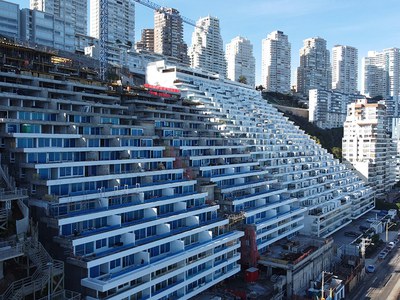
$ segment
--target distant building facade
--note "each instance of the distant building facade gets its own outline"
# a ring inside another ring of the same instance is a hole
[[[22,9],[20,14],[21,28],[21,40],[61,50],[73,52],[75,48],[74,30],[71,24],[60,18],[51,14],[37,10]]]
[[[262,40],[262,83],[267,91],[285,93],[289,93],[291,89],[291,46],[288,40],[288,36],[281,31],[274,31],[267,36],[267,38]]]
[[[297,70],[297,91],[304,95],[308,95],[309,90],[313,89],[328,90],[331,88],[331,75],[330,54],[326,47],[326,40],[317,36],[316,38],[311,38],[304,40],[304,45],[300,50],[300,65]]]
[[[247,84],[254,87],[255,85],[255,59],[253,53],[253,46],[249,40],[245,38],[238,36],[231,40],[231,42],[226,45],[226,49],[227,73],[227,78],[234,81],[239,81],[240,78],[244,78]]]
[[[189,65],[189,58],[187,54],[187,46],[183,39],[183,26],[182,19],[179,13],[179,11],[173,8],[162,8],[154,12],[154,52],[160,54],[173,57],[178,59],[178,61],[184,64]]]
[[[337,45],[333,47],[332,54],[332,89],[333,89],[339,92],[351,94],[357,93],[358,89],[358,49],[350,46]]]
[[[396,182],[400,181],[400,118],[394,118],[392,121],[392,137],[394,144],[395,142],[396,154],[396,166],[395,170],[396,178]]]
[[[64,20],[68,23],[72,24],[75,34],[87,35],[87,1],[75,0],[67,0],[69,1],[61,0],[30,0],[30,8],[33,9],[42,11],[51,14]]]
[[[20,12],[19,5],[5,1],[0,1],[0,34],[12,38],[19,38],[20,34]]]
[[[223,45],[223,41],[220,32],[220,27],[219,18],[208,16],[198,20],[194,31],[192,35],[192,44],[189,50],[189,52],[191,67],[198,68],[211,72],[216,73],[223,77],[226,77],[226,63]]]
[[[400,48],[388,48],[390,49],[385,49],[381,52],[369,51],[368,56],[363,58],[362,63],[362,92],[370,97],[382,96],[385,99],[391,98],[394,103],[394,116],[399,116],[400,78]]]
[[[348,106],[346,120],[344,124],[344,136],[342,142],[343,159],[362,175],[375,191],[378,198],[384,198],[386,193],[390,190],[395,183],[395,150],[393,142],[385,127],[386,109],[385,105],[378,103],[368,103],[366,99],[360,99]]]
[[[364,97],[358,94],[346,94],[331,90],[311,89],[309,92],[309,122],[313,123],[317,126],[323,129],[335,128],[342,127],[346,119],[346,115],[347,105],[359,99]]]
[[[137,42],[136,41],[135,47],[137,51],[145,51],[154,52],[154,29],[150,29],[143,29],[141,33],[141,40]]]
[[[127,0],[108,0],[108,32],[107,41],[113,43],[127,44],[131,43],[134,46],[135,40],[135,6],[133,1]],[[100,38],[101,27],[100,20],[100,0],[90,0],[90,35],[96,38]]]

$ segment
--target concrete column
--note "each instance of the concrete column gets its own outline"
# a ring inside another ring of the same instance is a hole
[[[286,289],[287,297],[289,300],[292,296],[293,286],[293,277],[292,270],[287,270],[286,280],[287,278]]]

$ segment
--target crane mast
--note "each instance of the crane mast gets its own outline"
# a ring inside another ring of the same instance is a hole
[[[100,0],[100,39],[99,48],[100,72],[100,76],[102,80],[105,80],[105,75],[107,67],[107,54],[106,50],[108,39],[108,0]]]
[[[163,7],[151,1],[147,0],[132,0],[134,1],[145,6],[154,10],[161,10]],[[203,29],[202,27],[196,25],[195,21],[192,20],[183,16],[179,16],[181,15],[178,16],[182,19],[182,22],[198,28]],[[175,14],[170,14],[173,16],[179,17]]]
[[[100,74],[101,80],[105,80],[105,76],[107,67],[107,51],[106,51],[108,39],[108,0],[99,0],[100,4],[100,40],[99,46]],[[151,1],[147,0],[132,0],[147,7],[154,10],[162,10],[163,7]],[[173,13],[168,13],[174,17],[180,17],[183,22],[190,25],[205,31],[203,27],[196,25],[195,21],[180,15]]]

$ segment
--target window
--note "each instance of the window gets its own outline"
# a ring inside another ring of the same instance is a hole
[[[102,240],[97,240],[96,243],[96,249],[99,249],[107,246],[107,239],[100,239]]]
[[[110,269],[113,269],[119,267],[121,264],[121,260],[119,259],[114,260],[110,261]]]
[[[38,147],[50,147],[50,139],[46,138],[39,138],[38,141]]]
[[[36,194],[36,185],[35,184],[31,184],[31,192],[32,194]]]

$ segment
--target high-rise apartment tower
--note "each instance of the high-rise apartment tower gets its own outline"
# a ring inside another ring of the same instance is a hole
[[[358,78],[358,49],[350,46],[337,45],[333,47],[332,53],[333,55],[332,64],[332,89],[342,93],[353,94],[357,92]]]
[[[108,33],[107,40],[113,43],[132,44],[133,46],[135,39],[135,9],[134,2],[129,0],[108,0]],[[97,38],[100,38],[101,27],[100,20],[100,0],[90,0],[90,35]]]
[[[71,23],[74,29],[75,33],[86,35],[87,33],[87,1],[75,0],[66,1],[60,0],[30,0],[30,8],[42,11],[48,13],[65,20],[67,23]]]
[[[398,105],[400,94],[400,48],[388,48],[390,49],[385,49],[381,52],[369,51],[367,57],[363,58],[362,63],[362,93],[371,97],[381,96],[386,99],[392,98],[394,102],[394,112],[395,116],[399,116],[399,103]]]
[[[395,147],[390,136],[386,131],[386,106],[380,103],[368,103],[366,99],[359,99],[354,103],[348,105],[346,120],[344,124],[344,136],[342,141],[343,155],[343,159],[350,164],[369,182],[371,186],[376,192],[376,197],[381,198],[389,191],[395,182]]]
[[[310,89],[314,89],[329,90],[331,87],[331,75],[330,54],[326,47],[326,40],[319,37],[304,39],[304,45],[300,50],[300,65],[297,70],[297,91],[307,96]]]
[[[154,52],[154,29],[143,29],[141,33],[141,40],[137,42],[136,41],[135,47],[136,45],[136,50],[143,50],[147,51]]]
[[[267,38],[262,40],[262,83],[267,90],[273,92],[287,93],[290,91],[291,67],[291,46],[288,40],[288,36],[281,31],[274,31],[267,36]]]
[[[226,76],[226,63],[223,45],[223,41],[220,32],[219,18],[208,16],[198,20],[194,31],[192,35],[192,44],[189,51],[191,66],[195,68],[200,68],[206,71],[217,73],[224,77]]]
[[[160,54],[177,58],[179,62],[189,65],[189,58],[187,54],[187,46],[183,39],[183,26],[182,19],[177,10],[172,8],[164,8],[155,11],[154,16],[154,52]]]
[[[239,81],[247,84],[251,86],[255,86],[255,59],[253,53],[253,46],[249,40],[245,38],[238,36],[231,40],[231,42],[226,45],[227,76],[231,80],[235,81]]]

